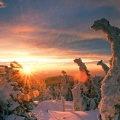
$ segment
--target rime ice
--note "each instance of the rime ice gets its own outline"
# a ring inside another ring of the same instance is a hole
[[[120,29],[116,27],[110,25],[109,21],[103,18],[103,19],[95,21],[91,28],[97,31],[98,30],[102,30],[105,34],[107,37],[107,41],[110,43],[111,47],[112,56],[110,64],[110,68],[107,74],[103,80],[102,83],[101,90],[102,98],[99,105],[100,115],[101,113],[102,120],[114,120],[115,116],[115,114],[118,114],[116,108],[119,109],[120,109],[120,35]]]

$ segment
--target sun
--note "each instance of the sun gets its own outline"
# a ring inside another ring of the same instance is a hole
[[[26,74],[30,74],[31,72],[31,67],[29,66],[25,66],[23,69]]]

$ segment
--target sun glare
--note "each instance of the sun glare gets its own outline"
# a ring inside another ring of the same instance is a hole
[[[24,69],[24,72],[28,74],[31,73],[31,69],[30,66],[26,66],[22,69]]]

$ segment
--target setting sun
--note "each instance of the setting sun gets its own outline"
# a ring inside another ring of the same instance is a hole
[[[23,68],[24,72],[28,74],[29,73],[31,73],[31,67],[30,66],[26,66]]]

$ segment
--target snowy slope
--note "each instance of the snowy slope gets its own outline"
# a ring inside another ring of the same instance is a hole
[[[61,101],[52,100],[50,101],[46,101],[40,102],[36,108],[32,111],[34,113],[38,120],[97,120],[97,118],[98,110],[92,111],[94,110],[90,111],[85,111],[87,112],[79,111],[73,111],[72,102],[70,102],[66,101],[65,104],[65,112],[62,112],[62,105]]]

